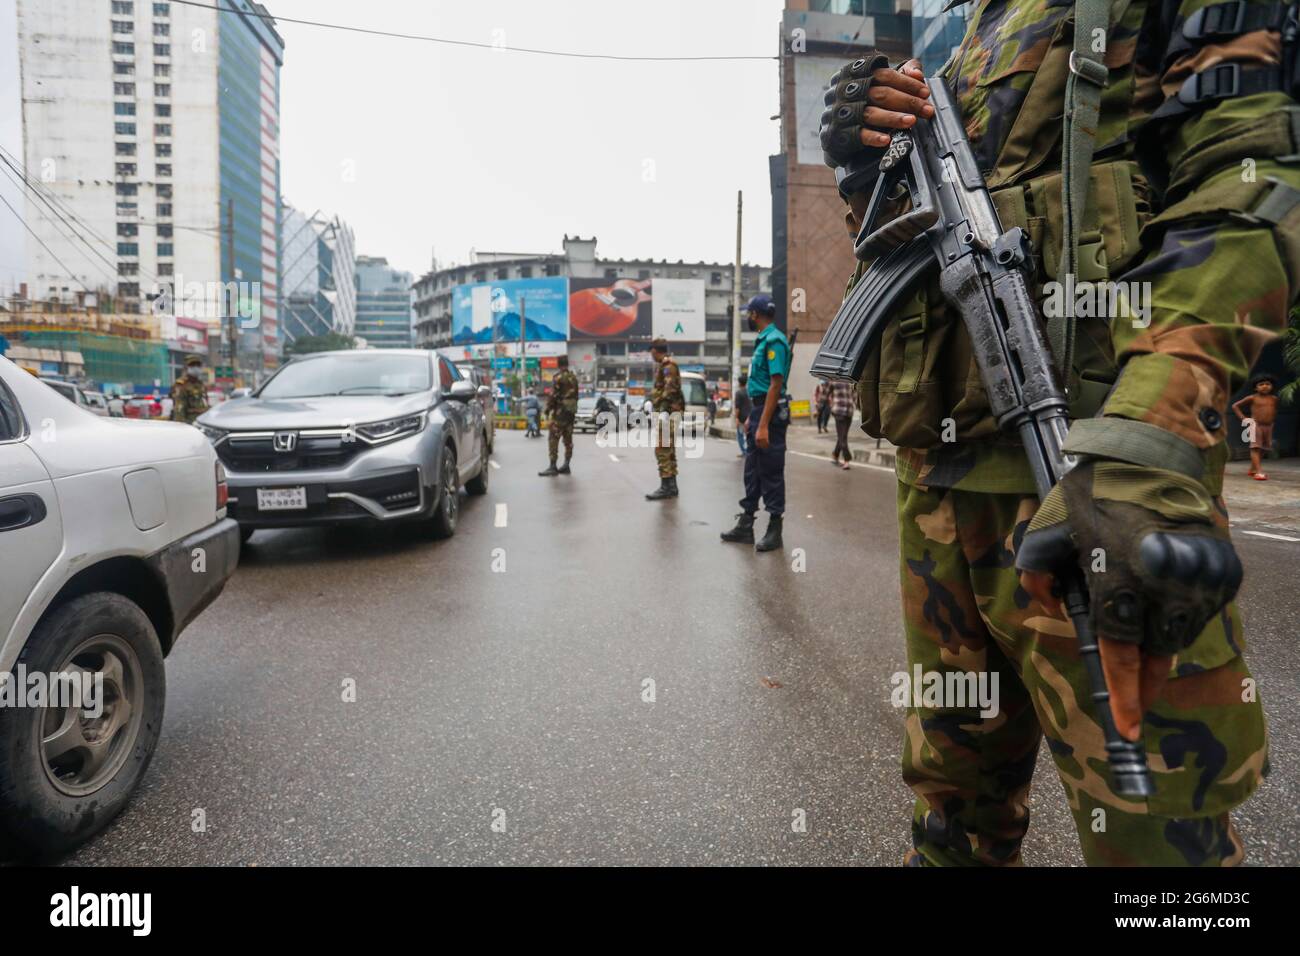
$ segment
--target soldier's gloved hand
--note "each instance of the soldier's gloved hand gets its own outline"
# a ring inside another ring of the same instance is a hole
[[[1242,567],[1210,494],[1200,482],[1179,472],[1103,459],[1086,458],[1051,491],[1028,526],[1016,558],[1023,588],[1054,614],[1062,605],[1053,585],[1055,573],[1070,566],[1084,569],[1091,599],[1091,607],[1117,728],[1129,741],[1138,739],[1142,717],[1162,690],[1174,655],[1187,647],[1235,595],[1242,579]]]
[[[877,54],[851,62],[833,74],[824,93],[825,109],[821,115],[820,138],[826,164],[833,168],[847,165],[848,161],[863,157],[877,161],[889,144],[892,130],[909,128],[915,125],[918,117],[933,117],[933,108],[928,102],[929,92],[918,60],[910,60],[897,70],[890,68],[885,55]]]

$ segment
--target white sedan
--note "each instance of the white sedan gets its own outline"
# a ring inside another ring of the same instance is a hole
[[[189,425],[97,417],[5,359],[0,357],[0,672],[0,858],[36,856],[66,850],[100,830],[121,810],[144,775],[160,735],[165,697],[164,661],[182,630],[220,593],[239,560],[239,526],[227,516],[225,474],[204,434]]]

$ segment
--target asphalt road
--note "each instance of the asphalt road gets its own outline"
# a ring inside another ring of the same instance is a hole
[[[911,799],[896,770],[903,715],[889,704],[889,675],[905,667],[897,599],[893,475],[861,465],[846,473],[819,459],[790,456],[786,552],[762,555],[717,541],[736,511],[741,466],[733,443],[709,438],[699,459],[682,461],[681,499],[659,504],[642,500],[657,483],[650,449],[599,449],[593,438],[579,438],[574,476],[543,480],[545,442],[500,432],[489,495],[465,500],[458,535],[440,543],[398,530],[369,533],[302,530],[258,533],[225,593],[183,636],[168,663],[167,716],[157,755],[134,802],[110,828],[67,860],[75,864],[897,864],[908,846]],[[1246,537],[1238,542],[1249,572],[1243,602],[1251,664],[1261,684],[1273,739],[1273,776],[1236,816],[1254,864],[1300,863],[1300,783],[1297,779],[1297,543]],[[1036,865],[1081,863],[1061,788],[1045,749],[1040,760],[1024,861]],[[791,831],[795,810],[806,813],[806,833]],[[355,702],[343,700],[348,681],[355,681]],[[801,548],[807,570],[791,569]],[[201,809],[207,831],[190,826]]]

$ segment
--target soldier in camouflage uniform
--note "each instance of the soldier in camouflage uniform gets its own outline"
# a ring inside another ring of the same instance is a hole
[[[550,417],[548,436],[549,467],[538,474],[547,477],[571,473],[570,464],[573,447],[573,430],[578,401],[579,387],[576,375],[568,367],[568,355],[561,355],[556,359],[560,370],[552,381],[552,390],[545,409]],[[565,454],[563,464],[557,469],[557,453],[562,438]]]
[[[1028,823],[1028,792],[1041,739],[1046,736],[1089,864],[1229,865],[1244,857],[1228,813],[1257,789],[1269,765],[1264,718],[1244,656],[1245,641],[1230,591],[1187,595],[1162,580],[1117,597],[1113,582],[1136,574],[1124,551],[1140,525],[1228,540],[1222,492],[1226,405],[1265,343],[1282,327],[1300,284],[1300,115],[1296,100],[1295,10],[1261,0],[1236,7],[1203,0],[1116,0],[1103,43],[1091,47],[1107,67],[1080,243],[1079,280],[1141,283],[1148,301],[1107,318],[1078,318],[1068,379],[1073,425],[1068,445],[1081,462],[1039,507],[1025,455],[992,421],[966,330],[931,280],[886,330],[857,386],[865,430],[896,443],[902,590],[909,672],[998,672],[1001,706],[993,719],[943,701],[907,707],[902,774],[916,795],[910,863],[922,865],[1014,864]],[[973,149],[1006,228],[1024,227],[1034,241],[1038,285],[1057,278],[1063,235],[1061,118],[1073,42],[1074,7],[1054,0],[975,0],[966,37],[941,71],[959,101]],[[822,132],[829,165],[883,153],[891,132],[933,114],[918,63],[891,70],[870,59],[833,77]],[[1051,570],[1071,560],[1087,571],[1117,727],[1131,741],[1143,736],[1156,794],[1144,802],[1114,792],[1072,626],[1051,589]],[[867,191],[846,196],[849,228],[855,234],[866,209]],[[1103,573],[1083,546],[1102,541]],[[1181,601],[1195,612],[1173,617],[1164,607]]]
[[[197,356],[192,355],[186,358],[186,373],[178,378],[171,388],[170,396],[173,402],[171,413],[171,420],[191,424],[209,408],[206,395],[206,385],[202,379],[202,360]]]
[[[656,459],[661,483],[656,490],[646,495],[647,501],[678,497],[677,464],[674,440],[674,434],[685,408],[679,367],[669,353],[666,339],[659,337],[652,341],[651,352],[656,368],[651,400],[654,416],[652,428]]]

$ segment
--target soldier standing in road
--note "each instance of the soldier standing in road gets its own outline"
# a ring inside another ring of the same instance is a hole
[[[740,502],[742,509],[734,528],[720,535],[724,542],[753,543],[755,514],[761,501],[769,515],[769,523],[763,538],[755,546],[756,551],[765,552],[781,548],[785,499],[784,471],[787,429],[789,422],[789,402],[784,390],[790,367],[791,351],[787,338],[775,323],[775,304],[769,295],[761,294],[753,297],[745,306],[749,328],[758,332],[745,388],[753,404],[742,427],[746,435],[744,469],[745,495]]]
[[[206,385],[202,380],[202,361],[196,354],[185,358],[186,372],[173,384],[170,394],[172,405],[169,418],[172,420],[191,424],[209,408],[206,396]]]
[[[1089,865],[1229,866],[1243,860],[1243,845],[1228,816],[1258,788],[1269,765],[1263,712],[1246,664],[1231,575],[1155,574],[1135,545],[1152,531],[1181,542],[1213,540],[1221,571],[1235,561],[1222,494],[1226,404],[1273,333],[1283,329],[1300,281],[1300,114],[1294,5],[1270,2],[1001,0],[977,3],[964,39],[943,70],[1004,229],[1025,228],[1034,241],[1033,285],[1087,281],[1138,289],[1149,301],[1143,313],[1049,315],[1045,330],[1069,393],[1072,424],[1064,449],[1080,461],[1039,505],[1026,456],[1016,438],[1000,434],[975,369],[970,336],[930,275],[867,356],[857,395],[866,432],[895,443],[903,609],[910,671],[949,680],[993,673],[1001,685],[995,718],[950,700],[906,701],[903,777],[916,793],[909,864],[1002,865],[1019,862],[1035,761],[1045,734]],[[894,133],[932,118],[927,81],[915,60],[891,70],[883,57],[869,56],[832,76],[821,125],[827,165],[873,167]],[[1055,570],[1080,567],[1087,579],[1117,729],[1146,750],[1156,793],[1144,800],[1115,792],[1073,627],[1052,590]],[[874,182],[846,196],[850,234],[860,229]]]
[[[561,474],[570,474],[570,463],[573,447],[573,430],[578,401],[579,385],[576,375],[568,367],[568,356],[562,354],[556,359],[559,370],[552,382],[552,391],[546,406],[550,419],[548,435],[549,467],[538,475],[549,477]],[[561,467],[556,468],[558,447],[562,438],[566,455]]]
[[[651,354],[656,368],[651,400],[654,416],[651,427],[661,484],[655,491],[646,495],[647,501],[678,497],[676,460],[674,434],[685,408],[679,367],[669,353],[667,340],[659,336],[651,343]]]

